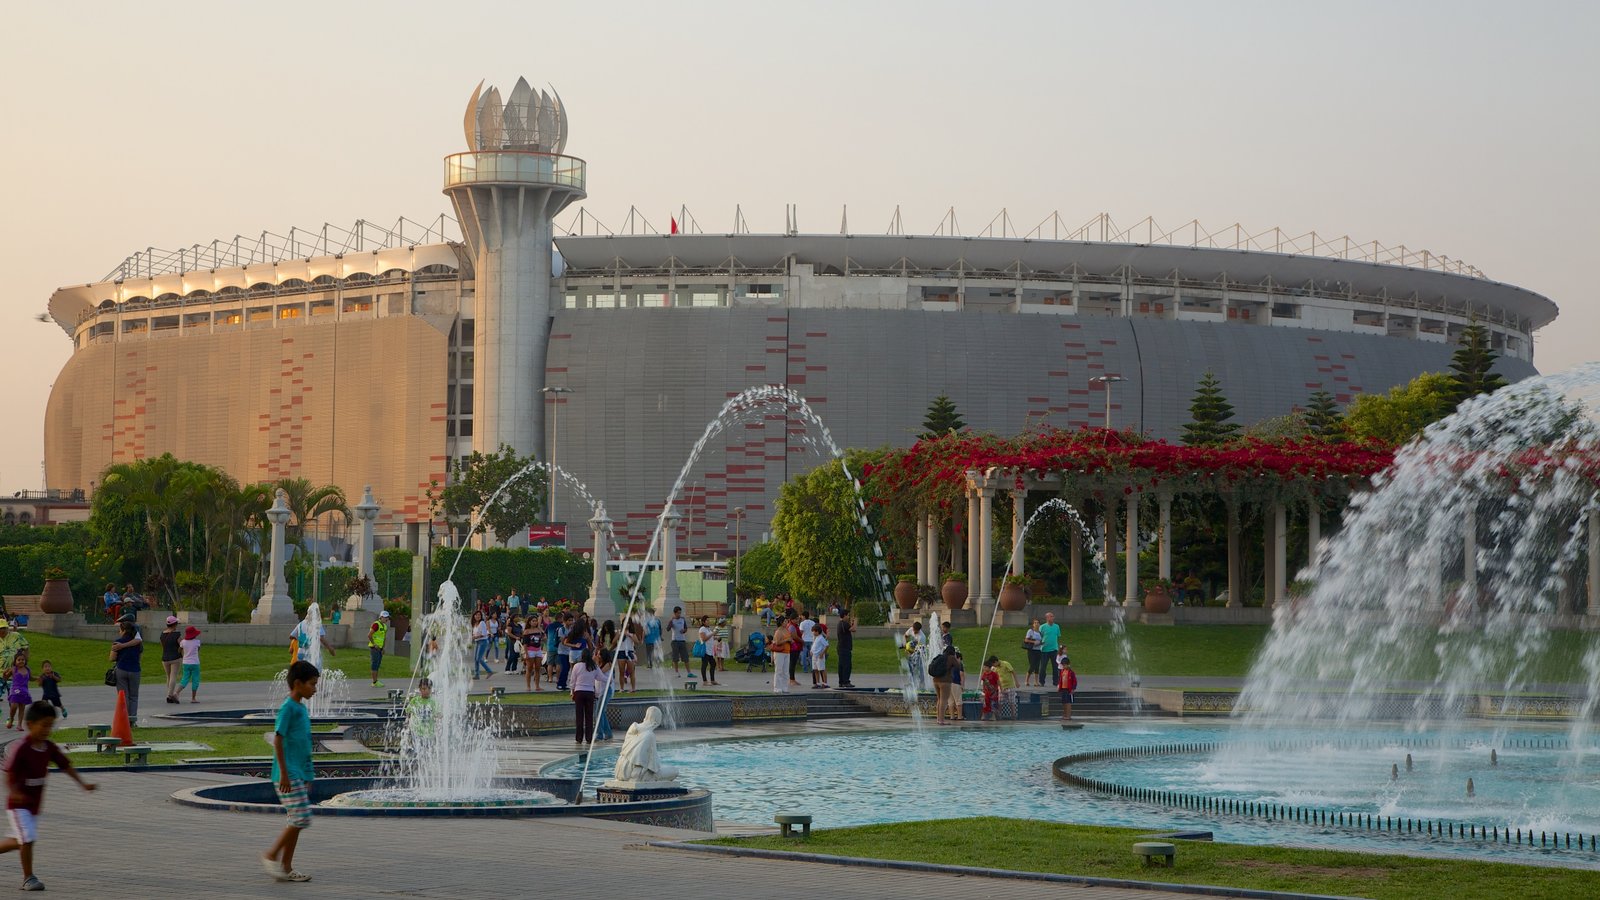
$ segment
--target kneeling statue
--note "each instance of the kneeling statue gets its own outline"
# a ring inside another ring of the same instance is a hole
[[[667,784],[677,777],[677,770],[662,764],[657,750],[656,731],[662,723],[662,713],[659,707],[652,706],[647,709],[643,720],[630,726],[620,749],[614,772],[614,778],[606,786],[632,787]]]

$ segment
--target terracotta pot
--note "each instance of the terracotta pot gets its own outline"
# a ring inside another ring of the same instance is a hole
[[[945,581],[941,588],[941,596],[948,608],[952,610],[959,610],[965,608],[968,591],[968,582],[959,580]]]
[[[1166,590],[1152,590],[1146,592],[1143,602],[1144,612],[1152,614],[1165,614],[1171,611],[1172,603],[1170,595]]]
[[[917,602],[917,586],[914,582],[897,582],[894,591],[894,598],[899,609],[906,610],[914,608]]]
[[[69,584],[65,579],[46,580],[40,599],[40,612],[51,614],[64,614],[73,612],[73,598]]]
[[[998,597],[999,607],[1002,611],[1011,612],[1021,611],[1025,608],[1027,601],[1027,592],[1021,585],[1004,585],[1001,590]]]

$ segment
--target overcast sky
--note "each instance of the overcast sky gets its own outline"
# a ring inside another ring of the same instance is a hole
[[[1594,358],[1600,315],[1583,287],[1600,231],[1600,3],[943,3],[512,3],[324,2],[14,4],[0,42],[0,158],[5,170],[0,245],[8,283],[0,314],[5,336],[0,492],[40,487],[44,401],[71,347],[57,326],[33,321],[56,286],[98,280],[133,251],[331,222],[425,220],[446,211],[440,157],[465,149],[461,114],[480,78],[509,89],[519,74],[559,90],[571,113],[568,152],[589,160],[589,211],[615,229],[635,205],[660,228],[683,205],[707,231],[729,231],[737,203],[756,232],[781,230],[785,203],[798,204],[802,231],[836,232],[846,203],[851,232],[882,232],[899,204],[907,231],[929,233],[953,205],[963,233],[976,235],[1004,207],[1024,232],[1056,210],[1074,226],[1104,211],[1129,224],[1141,218],[1340,235],[1444,253],[1556,300],[1562,316],[1537,337],[1535,364],[1548,373]]]

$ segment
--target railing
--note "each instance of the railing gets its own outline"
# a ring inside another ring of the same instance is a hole
[[[446,189],[460,185],[501,183],[553,185],[585,190],[586,164],[582,159],[564,155],[522,151],[477,151],[459,153],[444,157]]]
[[[359,219],[348,228],[328,223],[314,229],[291,227],[285,235],[263,230],[259,236],[236,236],[173,250],[152,247],[128,256],[100,281],[119,281],[200,270],[273,263],[316,256],[330,256],[460,240],[458,222],[443,214],[426,224],[401,217],[390,227]]]

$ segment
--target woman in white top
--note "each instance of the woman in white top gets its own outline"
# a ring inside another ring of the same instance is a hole
[[[618,635],[612,675],[616,677],[619,686],[618,691],[625,693],[629,691],[632,683],[632,690],[637,690],[635,671],[635,663],[637,640],[639,636],[637,624],[629,617],[625,617]]]
[[[811,645],[811,664],[813,679],[813,689],[829,689],[827,678],[827,666],[826,662],[829,643],[825,629],[819,626],[815,631]]]
[[[709,617],[702,617],[700,626],[698,630],[698,637],[703,646],[703,653],[701,657],[701,678],[703,683],[709,685],[718,685],[715,679],[716,671],[716,641],[715,630],[711,627]]]
[[[1036,684],[1043,686],[1042,654],[1040,649],[1042,645],[1042,634],[1039,629],[1039,620],[1034,618],[1025,634],[1023,641],[1023,647],[1027,651],[1028,661],[1028,672],[1026,677],[1025,686]]]
[[[474,646],[474,657],[473,680],[479,680],[479,668],[488,673],[488,677],[492,678],[494,671],[487,663],[490,637],[489,627],[482,612],[475,611],[472,615],[471,622],[472,626],[471,635]]]

